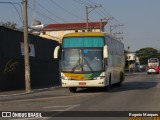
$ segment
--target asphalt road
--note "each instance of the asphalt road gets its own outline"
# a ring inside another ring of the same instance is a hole
[[[154,74],[148,75],[144,73],[142,74],[133,74],[127,75],[125,80],[120,87],[114,86],[113,85],[112,89],[107,91],[103,89],[97,88],[83,89],[79,89],[77,93],[70,93],[67,88],[62,88],[50,89],[43,91],[30,94],[7,96],[0,96],[0,111],[19,111],[17,112],[29,111],[38,112],[36,111],[44,112],[45,118],[35,118],[38,119],[50,119],[63,120],[64,118],[68,120],[81,120],[80,115],[85,119],[90,119],[94,120],[98,119],[111,120],[128,120],[130,116],[125,116],[129,114],[128,110],[132,112],[135,111],[160,111],[160,75]],[[21,119],[19,118],[11,118],[14,119]],[[29,118],[22,118],[27,120]],[[56,117],[60,115],[62,117]]]

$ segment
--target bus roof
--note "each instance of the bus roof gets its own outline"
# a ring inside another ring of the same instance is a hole
[[[94,37],[98,36],[102,36],[103,37],[107,34],[103,32],[77,32],[75,33],[69,33],[64,35],[64,37],[73,37],[86,36],[96,36]]]

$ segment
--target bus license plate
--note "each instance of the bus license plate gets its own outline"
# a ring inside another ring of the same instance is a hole
[[[79,82],[79,85],[86,85],[86,82]]]

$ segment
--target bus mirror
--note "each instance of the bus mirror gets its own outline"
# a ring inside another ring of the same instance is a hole
[[[53,55],[54,59],[58,59],[58,55],[60,47],[61,46],[57,46],[54,50],[54,57]]]
[[[106,44],[103,48],[103,56],[104,58],[108,58],[108,46]]]

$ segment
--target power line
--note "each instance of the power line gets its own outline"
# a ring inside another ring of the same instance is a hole
[[[113,17],[107,10],[106,12],[106,8],[105,10],[103,6],[102,5],[102,9],[109,15]],[[115,19],[118,23],[123,24],[121,22],[114,17],[114,21]]]
[[[98,7],[99,4],[94,2],[90,0],[88,0],[88,5],[92,6],[93,5],[97,5]],[[81,0],[71,0],[74,1],[83,5],[87,5],[85,4],[87,3]]]
[[[54,16],[61,20],[63,22],[67,22],[65,21],[61,18],[56,15],[55,14],[44,7],[38,2],[36,2],[38,5],[49,13]]]
[[[87,1],[92,5],[94,4],[95,5],[99,5],[99,3],[96,3],[90,0]]]
[[[114,23],[113,19],[114,20],[114,17],[109,14],[108,15],[103,11],[101,9],[98,9],[100,12],[96,11],[100,16],[103,17],[103,18],[108,19],[108,18],[112,18],[110,22],[112,24],[114,25],[114,24],[117,24],[117,23]],[[103,7],[103,6],[102,6]],[[119,24],[119,23],[118,24]]]
[[[117,24],[121,24],[121,22],[111,15],[103,6],[104,5],[100,5],[103,7],[99,7],[101,8],[97,10],[101,11],[99,13],[96,9],[97,14],[98,14],[102,17],[107,19],[108,18],[114,18],[111,22],[112,24],[116,24],[119,23]],[[77,3],[82,5],[86,5],[86,2],[85,2],[81,0],[71,0]],[[90,6],[95,5],[99,5],[99,4],[94,2],[90,0],[87,1],[90,3],[88,3]],[[118,23],[112,23],[115,21],[116,22]],[[113,20],[114,20],[114,21],[113,21]]]
[[[82,5],[86,5],[86,3],[80,0],[71,0],[77,3]]]
[[[45,14],[42,12],[36,11],[37,13],[45,18],[48,18],[47,21],[48,19],[53,22],[54,21],[56,23],[60,23],[55,20],[49,17]],[[28,5],[27,7],[33,11],[35,9],[32,8]]]
[[[23,25],[23,19],[22,19],[20,14],[16,6],[14,5],[17,4],[20,6],[21,6],[20,3],[16,2],[0,2],[0,3],[5,4],[9,4],[13,6],[17,13],[20,19],[20,20],[22,23]],[[21,9],[22,11],[22,6]]]
[[[106,16],[104,14],[101,14],[100,12],[97,11],[97,10],[95,10],[98,15],[103,18],[106,18]],[[107,17],[108,18],[108,17]]]
[[[59,4],[52,0],[50,0],[52,3],[53,4],[65,11],[67,13],[81,20],[85,20],[84,19],[72,13],[66,9],[63,9],[65,8],[59,5]]]

